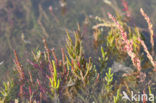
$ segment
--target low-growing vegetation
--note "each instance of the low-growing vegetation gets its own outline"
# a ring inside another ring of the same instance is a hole
[[[145,19],[148,25],[148,28],[150,41],[145,41],[146,36],[142,34],[142,29],[134,25],[130,25],[131,19],[131,14],[125,1],[123,0],[122,1],[125,11],[125,16],[116,13],[116,16],[108,12],[107,14],[107,18],[98,17],[89,17],[92,19],[99,22],[97,24],[93,25],[92,30],[92,43],[97,51],[95,52],[100,52],[100,55],[91,55],[88,57],[84,43],[86,39],[84,34],[84,30],[81,30],[79,23],[76,30],[72,31],[66,30],[66,44],[64,44],[64,48],[59,48],[61,55],[57,56],[58,54],[55,48],[50,49],[50,48],[47,42],[48,34],[44,28],[40,20],[41,14],[38,20],[39,23],[45,38],[43,38],[43,50],[39,48],[37,49],[31,50],[28,52],[32,52],[30,56],[21,59],[15,48],[13,51],[14,56],[12,70],[7,80],[2,83],[0,90],[0,103],[132,103],[140,103],[141,102],[146,103],[150,102],[154,103],[156,100],[155,96],[156,94],[155,74],[156,70],[156,65],[155,42],[153,26],[148,16],[141,7],[140,13]],[[114,65],[114,62],[118,62],[118,64],[123,65],[115,68],[111,65]],[[56,23],[60,22],[53,12],[53,17],[55,17]],[[132,93],[137,94],[136,98],[132,99]],[[110,2],[106,0],[103,1],[109,5]],[[128,99],[123,98],[125,95],[129,97]],[[44,14],[40,5],[40,11]],[[49,9],[52,13],[52,8],[49,7]],[[107,31],[103,31],[104,28]],[[145,96],[140,95],[144,94]]]

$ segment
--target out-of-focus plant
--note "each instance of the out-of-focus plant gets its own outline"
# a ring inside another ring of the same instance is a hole
[[[117,90],[117,94],[118,95],[114,96],[114,103],[118,103],[120,96],[120,89]]]
[[[82,61],[83,50],[82,45],[82,41],[80,39],[80,34],[79,34],[75,32],[74,34],[75,36],[75,41],[74,45],[73,42],[68,32],[67,35],[67,41],[66,39],[67,43],[66,48],[67,48],[68,54],[71,59],[75,60]]]
[[[128,6],[128,2],[125,0],[121,0],[123,7],[124,7],[123,11],[125,11],[127,17],[131,17],[131,13]]]
[[[101,77],[103,78],[100,78],[98,82],[97,81],[95,86],[95,84],[86,85],[88,86],[84,88],[80,88],[81,92],[76,95],[80,98],[78,98],[81,102],[90,103],[90,102],[95,103],[93,102],[98,103],[110,103],[108,102],[112,103],[113,102],[113,97],[115,99],[114,101],[117,101],[114,103],[117,103],[119,101],[120,95],[120,87],[118,88],[119,87],[115,88],[118,90],[113,90],[112,86],[113,87],[114,86],[113,79],[113,75],[115,74],[111,73],[111,68],[109,68],[108,72],[105,73],[106,77],[105,75],[105,78]],[[117,94],[116,96],[114,95]]]
[[[99,29],[95,29],[93,34],[94,40],[94,44],[96,48],[97,48],[99,40],[100,34],[101,36],[101,31]]]
[[[51,91],[54,95],[54,92],[58,90],[60,85],[60,81],[57,76],[57,72],[55,62],[56,61],[52,60],[53,68],[54,72],[53,70],[53,77],[49,77],[50,85]]]
[[[104,72],[105,68],[106,68],[108,59],[107,52],[106,53],[101,45],[101,53],[102,57],[99,57],[99,61],[101,66],[100,69],[101,67],[100,74]]]
[[[111,91],[112,87],[111,82],[112,84],[113,78],[113,73],[111,73],[111,68],[109,68],[108,73],[107,72],[105,78],[106,82],[106,86],[105,84],[106,88],[106,91],[109,93]]]
[[[117,18],[114,18],[109,12],[108,14],[109,18],[113,20],[113,21],[116,25],[117,29],[120,31],[121,37],[120,39],[121,41],[122,46],[123,44],[122,49],[121,51],[125,51],[131,58],[131,60],[133,64],[137,69],[138,72],[142,71],[141,70],[141,62],[139,57],[134,53],[133,48],[133,41],[128,39],[128,36],[126,31],[125,33],[123,26],[121,25],[120,24],[116,19]]]
[[[13,87],[14,86],[13,81],[6,81],[8,82],[3,82],[3,87],[4,85],[3,89],[1,86],[0,93],[2,97],[0,97],[0,102],[3,103],[8,102],[11,98],[11,97],[10,93]]]
[[[143,48],[147,55],[147,57],[151,63],[154,68],[156,67],[156,63],[149,51],[145,43],[142,39],[138,29],[136,27],[135,30],[135,34],[138,34],[135,36],[131,35],[133,34],[129,28],[128,30],[128,34],[126,31],[125,33],[124,27],[120,24],[121,23],[117,21],[112,15],[108,13],[109,17],[110,18],[112,19],[115,24],[116,22],[116,26],[119,31],[119,32],[121,36],[121,40],[123,40],[120,42],[124,44],[122,50],[129,55],[134,66],[135,67],[137,68],[137,72],[135,72],[123,76],[129,77],[134,76],[137,78],[140,78],[139,79],[139,81],[137,82],[141,83],[145,83],[146,81],[146,73],[142,72],[142,68],[143,68],[141,64],[142,60],[141,62],[140,55],[140,48],[142,44]],[[145,15],[145,19],[147,19],[147,23],[148,21],[150,27],[149,28],[149,29],[151,33],[151,44],[153,47],[153,41],[154,43],[153,36],[152,24],[150,24],[150,20],[149,19],[144,13],[142,9],[141,8],[141,12],[144,17]],[[140,90],[145,94],[145,89],[144,90]],[[128,85],[126,87],[128,90]],[[144,101],[145,103],[145,98]],[[138,79],[135,79],[137,80],[138,80]]]
[[[15,50],[14,51],[14,55],[15,57],[14,62],[16,65],[16,69],[19,74],[20,80],[21,81],[23,81],[25,79],[24,72],[22,68],[22,66],[19,61],[19,59]]]
[[[149,94],[150,96],[152,94],[153,95],[151,90],[151,86],[148,86]],[[151,102],[154,103],[154,101]]]
[[[16,99],[15,98],[14,103],[19,103],[19,101],[20,100]]]
[[[101,51],[102,57],[99,57],[99,59],[100,63],[104,65],[104,63],[106,63],[108,59],[107,55],[107,51],[106,53],[101,45]]]
[[[118,28],[114,28],[112,27],[110,31],[109,32],[109,33],[107,37],[107,45],[109,49],[109,51],[113,51],[113,52],[112,54],[117,56],[117,54],[120,59],[121,57],[124,58],[126,54],[123,48],[125,44],[122,43],[123,39],[122,40],[122,35],[121,35],[119,30]],[[127,38],[132,42],[134,43],[132,44],[134,52],[138,54],[140,50],[140,44],[138,40],[136,39],[141,37],[138,29],[136,27],[134,30],[127,26],[128,25],[121,22],[120,20],[119,24],[120,22],[122,26],[124,24],[123,29],[128,29]]]
[[[106,21],[105,19],[99,17],[95,17],[96,20],[100,22],[101,23],[99,23],[94,26],[93,27],[94,30],[99,31],[100,31],[101,28],[106,29],[104,28],[109,28],[108,32],[108,36],[107,34],[106,39],[102,38],[107,42],[106,44],[107,46],[108,56],[109,54],[111,58],[113,54],[113,57],[118,57],[115,59],[119,59],[121,62],[121,60],[125,60],[127,56],[127,55],[124,49],[123,48],[125,44],[122,42],[123,40],[120,30],[117,28],[116,28],[117,26],[115,22]],[[123,18],[119,16],[117,16],[118,23],[122,26],[123,30],[128,30],[127,37],[132,43],[133,41],[133,48],[135,53],[139,54],[140,48],[140,44],[138,40],[137,41],[138,36],[140,38],[141,36],[139,32],[139,29],[137,28],[133,28],[129,26],[129,25],[124,22]],[[98,43],[99,43],[99,40],[98,39],[94,37],[97,42],[98,40]],[[101,44],[99,44],[97,44],[99,45]]]
[[[67,43],[66,47],[68,52],[69,58],[67,56],[67,65],[71,67],[71,71],[74,77],[83,82],[84,85],[86,85],[91,74],[95,72],[93,69],[93,64],[91,63],[91,59],[90,57],[88,64],[84,58],[83,50],[82,46],[82,42],[80,38],[80,34],[79,34],[75,32],[75,41],[74,45],[73,42],[71,38],[67,32]],[[91,72],[92,71],[94,72]]]
[[[34,59],[37,63],[41,58],[41,54],[42,54],[40,50],[38,50],[36,54],[33,52],[32,53],[34,57]]]
[[[130,40],[134,41],[133,42],[133,48],[134,54],[135,52],[138,56],[140,52],[140,41],[138,41],[138,38],[143,38],[143,37],[140,33],[139,29],[136,27],[135,26],[134,31],[133,33],[131,29],[129,29]]]
[[[21,65],[22,61],[19,60],[17,56],[16,51],[14,51],[15,58],[14,62],[15,62],[16,69],[19,74],[20,81],[13,80],[18,84],[18,88],[17,92],[21,93],[17,96],[16,94],[17,101],[22,102],[26,101],[30,103],[35,102],[51,102],[57,98],[57,101],[66,102],[66,101],[71,102],[75,101],[88,103],[93,102],[99,102],[103,103],[103,101],[107,102],[119,102],[120,94],[120,87],[114,85],[113,79],[114,73],[111,72],[111,67],[105,74],[105,70],[109,56],[113,57],[112,54],[115,54],[115,56],[118,56],[119,60],[127,59],[129,55],[133,64],[137,69],[140,74],[138,76],[142,77],[147,75],[142,72],[140,56],[140,44],[143,46],[144,50],[147,54],[147,56],[151,63],[155,69],[155,61],[149,52],[144,42],[140,39],[139,29],[131,27],[124,21],[122,17],[114,18],[110,13],[109,16],[113,21],[113,23],[98,16],[94,18],[100,22],[100,23],[92,27],[95,31],[93,36],[94,42],[96,47],[102,44],[101,39],[106,39],[106,49],[101,48],[101,56],[99,59],[102,71],[98,72],[99,66],[93,64],[91,58],[87,58],[84,51],[83,44],[83,39],[84,39],[82,35],[87,34],[84,29],[84,33],[81,34],[79,25],[77,32],[70,32],[75,34],[74,41],[67,31],[66,48],[66,53],[63,48],[61,49],[62,57],[61,59],[58,59],[55,53],[54,49],[49,49],[45,39],[43,40],[44,44],[45,51],[41,52],[41,50],[37,49],[37,52],[33,52],[33,60],[26,59],[29,63],[27,67]],[[37,6],[39,9],[37,14],[40,17],[35,17],[36,15],[31,9],[33,8],[33,2],[29,1],[24,7],[26,13],[26,17],[28,24],[32,26],[30,32],[30,33],[38,31],[43,33],[45,37],[50,37],[49,32],[54,29],[47,29],[47,27],[51,27],[51,20],[48,14],[50,10],[50,12],[54,18],[56,23],[54,24],[61,26],[63,21],[55,15],[54,11],[53,6],[49,5],[49,11],[44,10],[43,4],[47,4],[49,1],[39,0]],[[151,35],[151,42],[153,50],[154,48],[153,33],[151,24],[149,24],[149,27]],[[10,88],[6,85],[1,91],[2,96],[9,94],[5,88]],[[105,28],[108,30],[108,34],[106,38],[100,38]],[[127,85],[126,77],[121,79],[121,81],[128,90],[130,88]],[[103,0],[113,8],[113,1]],[[127,4],[123,4],[125,9],[128,17],[129,14]],[[150,23],[149,19],[142,10],[141,11],[148,23]],[[23,33],[22,41],[25,41]],[[107,75],[103,79],[103,74]],[[8,40],[9,39],[10,35],[7,35]],[[27,68],[29,69],[27,74]],[[143,77],[143,83],[145,80]],[[76,101],[80,98],[80,101]],[[7,29],[8,31],[12,29]],[[2,101],[4,100],[2,97]],[[64,0],[61,1],[64,2]]]
[[[154,36],[153,25],[150,20],[150,19],[141,7],[140,11],[141,13],[144,17],[148,25],[148,28],[150,32],[150,41],[152,48],[152,55],[154,55]]]

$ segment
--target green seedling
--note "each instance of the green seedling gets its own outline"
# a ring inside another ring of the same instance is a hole
[[[5,103],[6,102],[9,97],[10,99],[9,95],[11,91],[11,90],[13,87],[13,82],[11,81],[6,81],[8,82],[3,82],[3,88],[1,87],[0,93],[2,96],[0,99],[0,103]]]
[[[51,77],[49,78],[51,90],[52,93],[54,93],[54,91],[58,90],[58,89],[60,85],[60,81],[57,76],[57,72],[55,62],[53,59],[52,61],[54,73],[53,71],[53,77]]]
[[[107,92],[110,92],[111,88],[112,90],[112,85],[111,84],[113,80],[113,73],[111,73],[111,68],[109,68],[108,74],[107,72],[105,77],[106,83],[106,88]]]

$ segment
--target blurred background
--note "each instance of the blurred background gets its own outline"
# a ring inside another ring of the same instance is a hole
[[[123,0],[0,0],[0,79],[5,79],[4,73],[5,75],[14,68],[13,57],[13,50],[14,48],[17,52],[21,62],[24,63],[27,57],[31,56],[31,51],[37,50],[38,48],[42,50],[43,48],[42,38],[46,38],[50,48],[55,48],[58,57],[60,53],[60,48],[65,47],[66,29],[70,33],[76,30],[79,24],[81,29],[83,40],[84,38],[84,46],[88,56],[92,56],[96,55],[96,50],[93,50],[94,47],[91,42],[93,37],[93,33],[92,26],[98,22],[93,18],[97,16],[104,18],[107,18],[107,12],[111,12],[114,16],[117,13],[124,16],[126,15],[124,8]],[[152,23],[156,24],[156,0],[124,0],[128,3],[130,14],[131,12],[131,17],[135,25],[143,29],[147,28],[147,24],[143,17],[141,16],[140,12],[140,8],[143,8],[150,18]],[[155,29],[156,25],[153,26]]]

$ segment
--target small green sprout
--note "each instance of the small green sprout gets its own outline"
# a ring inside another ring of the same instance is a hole
[[[54,92],[54,90],[58,90],[58,89],[60,85],[60,81],[57,77],[57,74],[55,62],[56,61],[52,60],[53,66],[53,71],[54,69],[53,76],[54,77],[49,78],[50,82],[50,86],[52,89],[51,90],[53,94]]]
[[[106,53],[101,45],[101,50],[102,58],[99,57],[99,61],[102,63],[107,61],[108,59],[107,55],[106,57],[107,53],[107,51]]]
[[[101,68],[100,73],[103,73],[105,69],[103,68],[106,68],[108,59],[107,55],[107,51],[106,53],[101,45],[101,53],[102,57],[99,57],[99,61],[101,66],[99,67]]]
[[[34,57],[34,59],[37,63],[40,59],[41,57],[41,51],[39,50],[37,50],[36,55],[33,51],[32,53]]]
[[[151,89],[150,85],[149,87],[148,85],[149,93],[150,94],[152,94]],[[154,103],[154,101],[151,102]]]
[[[109,68],[108,74],[107,72],[105,77],[106,83],[106,89],[108,93],[111,89],[112,87],[112,85],[111,84],[113,80],[113,73],[111,73],[111,68]]]
[[[2,102],[2,103],[5,102],[11,91],[11,89],[13,88],[13,82],[12,81],[3,82],[3,86],[4,86],[4,88],[1,87],[0,93],[2,95],[2,98],[0,98],[0,102]],[[2,101],[3,101],[3,102]]]
[[[120,96],[120,89],[117,90],[117,94],[118,95],[114,96],[114,103],[118,103]]]

